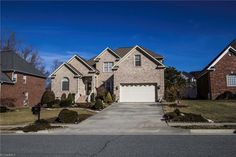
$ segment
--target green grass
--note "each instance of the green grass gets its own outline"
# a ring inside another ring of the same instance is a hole
[[[37,116],[33,115],[31,111],[31,108],[20,108],[22,109],[17,109],[14,111],[4,113],[0,113],[0,125],[15,125],[20,124],[33,123],[36,119],[37,121]],[[41,119],[51,120],[56,118],[61,110],[63,109],[61,108],[57,108],[49,109],[43,108],[41,111]],[[92,112],[85,109],[79,108],[68,108],[71,110],[77,111],[79,115],[79,118],[84,119],[89,117],[90,116],[95,114],[95,112]]]
[[[215,122],[236,122],[236,102],[235,100],[229,101],[220,101],[202,100],[183,100],[179,103],[181,103],[181,105],[185,105],[188,107],[183,107],[179,108],[181,112],[191,113],[200,114],[204,117],[212,120]],[[164,111],[166,112],[170,112],[174,110],[175,108],[176,107],[172,107],[164,106]]]

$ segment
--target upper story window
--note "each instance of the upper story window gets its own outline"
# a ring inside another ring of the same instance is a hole
[[[232,87],[236,86],[236,75],[227,75],[226,79],[227,77],[227,86],[231,87],[234,86]]]
[[[68,91],[69,89],[69,79],[66,77],[65,76],[62,80],[61,85],[62,91]]]
[[[15,84],[17,81],[17,74],[16,73],[12,73],[12,80]]]
[[[135,55],[135,66],[141,66],[141,55]]]
[[[103,72],[112,72],[112,68],[114,63],[112,62],[104,62],[103,65]]]
[[[27,80],[27,76],[23,75],[23,84],[26,84]]]

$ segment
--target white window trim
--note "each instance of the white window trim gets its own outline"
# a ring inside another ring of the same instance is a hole
[[[15,83],[17,83],[17,77],[18,77],[16,73],[12,73],[12,81]]]
[[[136,54],[135,56],[134,54],[134,66],[137,67],[141,67],[142,66],[142,62],[141,59],[142,61],[141,57],[142,58],[140,54]],[[140,65],[137,66],[136,63],[136,56],[140,56]]]
[[[107,73],[112,72],[112,68],[114,64],[113,62],[103,62],[103,72]],[[107,63],[107,68],[106,66],[107,70],[106,72],[105,67],[105,66]],[[109,69],[109,64],[111,64],[110,68]]]
[[[23,84],[26,84],[27,82],[27,76],[25,75],[23,75]]]
[[[236,80],[236,75],[230,74],[232,75],[227,75],[226,78],[227,87],[236,87],[236,83],[235,85],[230,85],[229,83],[229,79],[228,81],[229,77],[230,76],[234,76]]]
[[[62,93],[64,91],[69,91],[70,89],[70,79],[67,77],[63,77],[61,81],[61,89]],[[68,79],[69,85],[69,89],[67,90],[63,90],[63,80],[64,78]]]

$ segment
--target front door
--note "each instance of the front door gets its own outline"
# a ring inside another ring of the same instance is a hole
[[[91,82],[89,81],[87,82],[86,83],[86,95],[89,95],[91,92],[91,88],[92,90],[91,86]]]

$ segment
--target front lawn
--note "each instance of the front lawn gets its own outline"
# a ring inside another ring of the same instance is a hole
[[[0,125],[15,125],[19,124],[32,123],[36,120],[37,120],[37,116],[33,115],[31,111],[31,108],[22,108],[20,109],[16,109],[15,111],[3,113],[0,113]],[[51,108],[53,109],[47,108],[43,108],[41,111],[41,119],[43,119],[51,121],[55,120],[62,108]],[[79,121],[81,121],[95,114],[95,112],[89,111],[85,109],[79,108],[68,108],[71,110],[77,111],[79,115]]]
[[[236,102],[235,100],[229,101],[220,101],[202,100],[181,100],[180,103],[181,105],[185,105],[188,107],[171,107],[167,105],[164,105],[164,112],[170,112],[174,111],[174,109],[178,108],[181,112],[190,113],[200,114],[205,118],[212,120],[215,122],[236,122]]]

